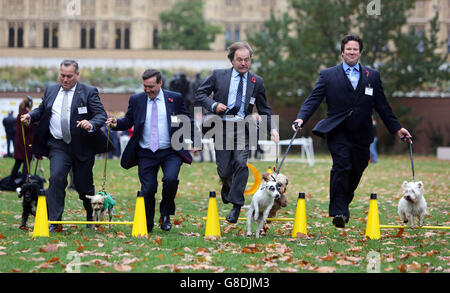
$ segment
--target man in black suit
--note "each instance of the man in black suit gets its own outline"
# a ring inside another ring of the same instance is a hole
[[[253,108],[255,104],[259,114],[267,119],[267,129],[273,141],[278,142],[279,136],[275,124],[272,120],[272,111],[267,102],[263,79],[250,71],[251,59],[253,52],[250,46],[245,42],[237,42],[228,47],[228,57],[232,64],[232,68],[214,70],[196,91],[195,98],[205,108],[215,114],[220,115],[223,121],[223,142],[227,141],[227,136],[236,143],[241,137],[236,128],[236,124],[253,112]],[[228,222],[235,223],[237,222],[241,207],[245,201],[243,194],[247,183],[249,173],[247,163],[249,153],[248,126],[246,124],[245,145],[241,148],[234,146],[234,148],[218,147],[216,138],[216,161],[218,174],[222,182],[221,196],[224,203],[232,203],[233,207],[226,218]],[[237,122],[234,126],[228,122]],[[209,97],[213,92],[213,98]]]
[[[28,124],[38,122],[33,144],[33,153],[50,158],[50,172],[49,187],[46,192],[49,220],[57,221],[61,220],[64,209],[68,173],[72,168],[75,188],[79,195],[87,214],[87,220],[92,220],[92,207],[90,201],[84,196],[95,194],[92,170],[95,160],[95,154],[102,151],[98,147],[99,137],[103,137],[100,129],[105,123],[107,116],[99,97],[97,89],[79,82],[79,67],[77,62],[73,60],[65,60],[60,64],[59,83],[46,88],[42,102],[39,107],[29,113],[22,116],[22,122]],[[58,225],[50,225],[50,232],[54,232]]]
[[[172,136],[183,125],[175,126],[181,118],[176,115],[183,115],[191,120],[190,115],[183,102],[183,97],[180,93],[162,90],[162,75],[160,71],[153,69],[148,69],[142,74],[144,92],[130,96],[128,109],[123,119],[108,118],[106,124],[117,130],[126,130],[134,126],[134,132],[122,155],[121,165],[125,170],[137,165],[139,178],[141,183],[141,191],[144,197],[148,233],[152,231],[154,224],[155,202],[155,196],[158,186],[157,178],[159,169],[163,171],[162,199],[160,205],[160,219],[161,229],[167,231],[171,230],[170,216],[175,214],[175,198],[179,183],[178,176],[182,163],[192,163],[192,158],[188,151],[173,145],[181,141],[172,141]],[[193,123],[191,123],[189,131],[192,136],[193,130]]]
[[[3,119],[3,124],[5,129],[7,144],[7,155],[4,156],[7,157],[12,157],[12,154],[10,150],[11,143],[14,147],[14,141],[16,129],[16,119],[13,115],[13,111],[8,111],[8,116]]]
[[[327,139],[327,144],[333,160],[333,164],[330,175],[330,193],[329,216],[333,217],[333,223],[336,227],[344,228],[350,217],[349,207],[361,177],[370,160],[369,146],[373,139],[372,122],[372,114],[373,108],[378,113],[390,132],[395,133],[402,139],[405,135],[409,141],[412,137],[409,132],[401,126],[388,103],[383,90],[379,72],[368,67],[362,66],[359,61],[363,48],[363,41],[356,35],[346,35],[341,42],[341,54],[344,61],[335,67],[322,70],[314,88],[300,109],[297,118],[294,122],[300,127],[310,118],[325,97],[328,108],[328,117],[320,121],[313,129],[313,133]],[[294,123],[293,130],[297,129]]]

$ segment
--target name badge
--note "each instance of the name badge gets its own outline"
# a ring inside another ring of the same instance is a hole
[[[255,102],[255,98],[253,97],[251,97],[249,103],[253,105]]]
[[[365,95],[373,96],[373,88],[371,87],[366,87],[365,90]]]
[[[85,106],[83,107],[78,107],[78,114],[85,114],[89,113],[87,111],[87,107]]]
[[[178,117],[173,115],[171,117],[171,123],[174,124],[175,124],[179,123]]]

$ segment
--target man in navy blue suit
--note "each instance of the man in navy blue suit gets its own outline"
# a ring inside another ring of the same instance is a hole
[[[184,104],[182,95],[180,93],[162,90],[162,75],[160,71],[153,69],[148,69],[142,74],[144,92],[130,96],[128,111],[123,119],[108,118],[106,124],[117,130],[126,130],[134,126],[134,132],[123,153],[121,160],[121,165],[125,170],[137,165],[141,186],[141,191],[144,197],[148,232],[150,233],[154,225],[155,201],[155,196],[158,186],[157,177],[160,167],[163,173],[162,199],[160,205],[160,219],[161,229],[167,231],[171,230],[170,216],[175,214],[175,198],[179,183],[178,176],[182,162],[191,164],[192,158],[187,150],[175,148],[171,142],[172,136],[180,127],[172,127],[172,122],[178,121],[177,115],[184,115],[191,118],[189,113]]]
[[[401,138],[405,136],[411,142],[410,132],[401,126],[388,103],[384,94],[379,72],[368,67],[362,66],[359,62],[363,49],[363,41],[356,35],[346,35],[341,42],[341,53],[343,62],[333,67],[321,71],[319,78],[312,92],[307,98],[301,108],[292,128],[301,127],[312,115],[325,97],[328,106],[327,117],[319,122],[313,129],[313,133],[326,139],[333,161],[330,177],[330,193],[329,216],[333,218],[333,223],[336,227],[344,228],[350,217],[349,207],[362,175],[370,160],[369,145],[373,141],[372,120],[372,114],[373,108],[377,112],[390,132],[395,133]]]

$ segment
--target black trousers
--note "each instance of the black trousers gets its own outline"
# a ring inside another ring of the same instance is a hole
[[[222,183],[221,193],[222,201],[225,203],[231,203],[242,206],[245,202],[244,193],[248,179],[249,173],[247,162],[249,154],[249,150],[248,127],[246,126],[238,130],[236,124],[228,125],[227,123],[228,128],[224,127],[223,142],[223,147],[219,150],[217,143],[215,152],[216,156],[217,171]]]
[[[147,226],[148,229],[154,226],[155,202],[155,194],[157,193],[158,183],[157,179],[159,170],[161,168],[163,172],[162,185],[162,199],[160,203],[160,212],[161,216],[174,215],[176,206],[175,205],[175,199],[179,182],[178,177],[182,163],[182,161],[178,154],[171,148],[160,150],[153,152],[148,149],[143,149],[139,147],[137,152],[138,158],[138,173],[141,184],[141,191],[144,198],[144,202],[146,214]]]
[[[91,158],[82,161],[78,159],[72,150],[72,147],[61,140],[50,138],[48,144],[50,150],[49,154],[50,164],[50,170],[49,187],[46,192],[46,198],[48,209],[48,219],[57,221],[61,220],[65,204],[65,198],[66,194],[65,190],[68,184],[67,178],[71,168],[73,171],[73,179],[75,187],[80,199],[83,200],[83,205],[87,213],[87,220],[92,220],[92,208],[89,200],[85,196],[95,194],[95,188],[93,182],[93,174],[92,170],[95,160],[94,154]]]
[[[330,174],[330,191],[329,216],[333,217],[337,215],[345,215],[348,223],[350,216],[349,206],[354,197],[354,193],[359,183],[363,173],[368,164],[370,157],[369,144],[358,142],[358,136],[348,131],[345,126],[345,122],[337,127],[327,134],[327,144],[333,160],[333,163]]]

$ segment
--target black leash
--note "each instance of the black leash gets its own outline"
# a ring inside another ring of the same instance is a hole
[[[409,140],[410,157],[411,162],[412,174],[412,180],[414,183],[415,179],[414,166],[413,155],[412,142],[413,141]],[[402,139],[402,141],[405,141],[407,139],[406,136],[403,136]]]
[[[281,161],[279,166],[277,166],[276,171],[276,175],[278,175],[285,159],[290,149],[295,138],[297,134],[300,129],[301,128],[297,125],[299,124],[295,122],[293,123],[296,127],[296,130],[293,136],[283,157]]]

